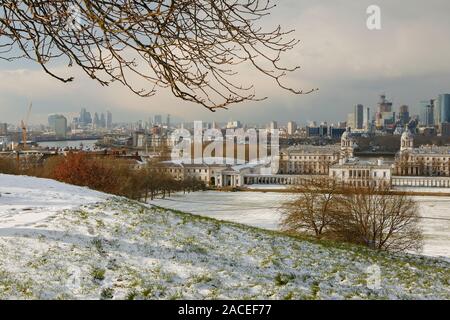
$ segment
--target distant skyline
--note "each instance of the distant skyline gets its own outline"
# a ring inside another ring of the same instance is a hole
[[[371,0],[284,0],[279,2],[266,24],[281,24],[285,29],[296,28],[295,35],[302,42],[296,49],[284,57],[287,64],[301,65],[302,69],[290,77],[289,84],[306,90],[317,87],[321,90],[308,96],[295,96],[276,87],[273,82],[252,71],[243,68],[240,76],[244,83],[255,82],[256,95],[269,97],[267,101],[234,105],[231,109],[212,113],[201,107],[171,97],[167,91],[159,90],[156,96],[144,99],[136,96],[119,85],[104,87],[89,79],[75,67],[69,68],[63,64],[52,66],[76,77],[73,84],[63,84],[47,75],[37,66],[25,61],[7,62],[0,59],[0,121],[16,124],[25,116],[29,102],[33,100],[33,111],[30,118],[30,124],[45,123],[48,114],[57,112],[74,117],[82,107],[98,113],[110,110],[114,115],[114,122],[129,122],[148,119],[151,115],[171,113],[174,123],[177,119],[225,122],[232,119],[250,123],[264,123],[274,120],[284,122],[291,120],[301,123],[312,121],[322,121],[335,122],[345,120],[356,104],[361,104],[374,110],[382,92],[394,103],[395,112],[402,105],[409,105],[413,114],[419,114],[420,103],[450,91],[450,20],[448,16],[450,5],[449,0],[430,0],[425,2],[420,0],[376,0],[382,11],[382,30],[370,32],[366,27],[366,8],[375,2]]]

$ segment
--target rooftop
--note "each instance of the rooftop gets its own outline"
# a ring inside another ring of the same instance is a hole
[[[340,145],[335,144],[335,145],[320,146],[308,145],[300,145],[292,146],[283,151],[287,152],[292,153],[298,152],[301,153],[326,153],[339,152],[340,150]]]
[[[378,161],[374,160],[362,160],[358,158],[350,158],[344,163],[339,163],[331,166],[331,168],[343,168],[347,167],[358,168],[373,168],[384,169],[388,169],[392,168],[390,163],[386,163],[383,159],[379,159]]]
[[[427,145],[425,146],[421,146],[417,148],[414,148],[413,151],[414,154],[435,154],[433,155],[439,154],[446,155],[450,155],[450,146],[441,146],[431,145]]]

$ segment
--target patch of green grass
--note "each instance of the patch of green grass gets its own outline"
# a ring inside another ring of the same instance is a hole
[[[101,299],[104,300],[108,300],[113,299],[114,295],[114,291],[113,289],[108,287],[109,288],[106,288],[102,289],[101,294]]]
[[[207,283],[212,281],[213,279],[210,275],[206,274],[200,274],[202,275],[197,275],[191,278],[191,283],[196,284],[203,283]]]
[[[291,274],[286,274],[278,273],[275,277],[274,279],[276,286],[282,286],[287,285],[287,284],[295,279],[295,275]]]
[[[283,300],[293,300],[294,296],[294,292],[291,291],[283,297]]]
[[[105,277],[106,270],[102,268],[94,267],[90,273],[93,279],[97,281],[102,281],[106,278]]]

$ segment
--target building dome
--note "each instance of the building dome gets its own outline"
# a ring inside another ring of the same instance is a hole
[[[406,129],[403,133],[401,139],[404,140],[413,139],[414,137],[414,135],[409,131],[411,130]]]
[[[353,157],[353,152],[356,146],[356,145],[354,141],[352,133],[351,135],[351,130],[352,129],[348,128],[347,129],[342,135],[341,140],[341,158],[346,158]]]
[[[351,128],[347,128],[345,132],[342,134],[341,139],[342,141],[347,140],[349,140],[351,137]]]
[[[414,147],[414,135],[409,131],[411,130],[406,129],[403,133],[401,137],[401,152],[408,151],[412,150]]]

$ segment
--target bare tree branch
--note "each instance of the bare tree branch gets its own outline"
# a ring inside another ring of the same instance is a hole
[[[199,104],[213,111],[240,102],[262,100],[266,97],[256,97],[253,85],[243,85],[238,79],[237,66],[248,63],[262,74],[273,79],[278,86],[295,94],[308,94],[316,89],[304,91],[291,88],[282,83],[282,79],[288,74],[297,70],[297,66],[289,68],[280,64],[282,54],[293,49],[299,42],[290,36],[293,31],[284,31],[279,26],[267,32],[259,25],[260,21],[272,11],[275,5],[272,0],[87,0],[5,0],[0,7],[0,58],[8,61],[25,58],[40,64],[47,73],[64,82],[72,81],[73,77],[63,77],[50,70],[49,63],[63,60],[70,66],[77,65],[91,78],[106,86],[113,82],[120,82],[137,95],[147,97],[154,95],[157,88],[169,88],[173,95],[181,99]],[[149,84],[142,87],[142,79]]]

